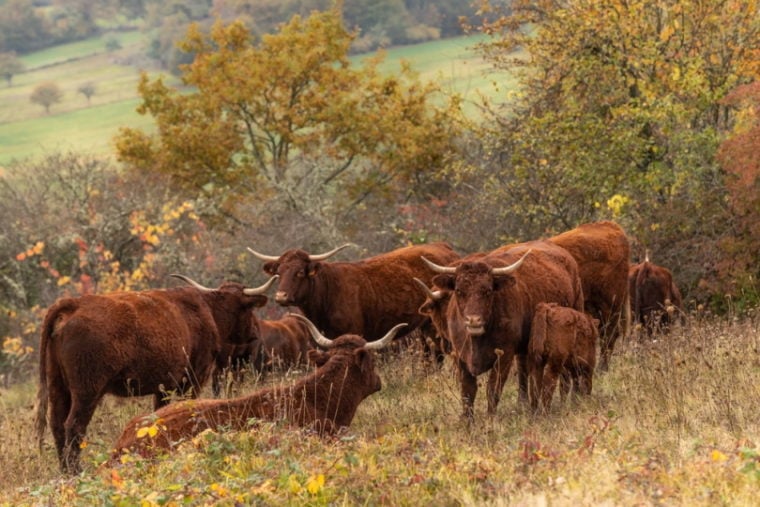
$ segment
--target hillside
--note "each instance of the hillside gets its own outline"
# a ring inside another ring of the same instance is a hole
[[[138,31],[117,34],[122,49],[110,52],[106,50],[106,37],[100,37],[35,53],[21,58],[28,70],[14,77],[10,87],[0,87],[0,164],[53,152],[71,150],[108,155],[111,149],[110,142],[120,127],[150,128],[152,119],[137,114],[134,109],[139,103],[136,88],[139,73],[142,69],[164,76],[169,84],[179,84],[177,78],[150,68],[150,61],[144,57],[144,39]],[[423,80],[435,80],[446,90],[461,94],[470,100],[476,100],[479,93],[495,95],[494,81],[505,82],[505,75],[495,75],[486,63],[471,48],[478,39],[463,37],[389,49],[382,69],[390,73],[399,68],[401,59],[407,60]],[[62,101],[52,106],[48,115],[40,105],[32,103],[29,98],[35,87],[44,82],[56,83],[63,93]],[[87,82],[94,84],[96,91],[89,102],[77,89]],[[355,56],[354,61],[361,62],[365,56]]]

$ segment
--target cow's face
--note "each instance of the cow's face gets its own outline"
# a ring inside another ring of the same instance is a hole
[[[234,343],[246,343],[258,336],[258,320],[253,314],[254,309],[265,305],[269,299],[264,295],[246,295],[244,292],[245,286],[234,282],[226,282],[219,287],[210,298],[210,305],[214,308],[215,318],[222,340]]]
[[[276,261],[266,263],[263,268],[265,272],[271,276],[280,275],[274,299],[279,304],[283,306],[291,306],[298,305],[307,299],[312,279],[317,273],[320,267],[321,262],[309,260],[309,254],[302,250],[288,250]]]

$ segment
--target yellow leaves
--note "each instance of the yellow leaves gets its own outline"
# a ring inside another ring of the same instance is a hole
[[[318,494],[323,488],[325,483],[325,479],[324,474],[319,474],[315,476],[311,476],[307,481],[306,486],[307,491],[312,495]]]
[[[659,36],[661,42],[667,42],[675,32],[675,28],[671,25],[667,25],[662,28],[662,29]]]
[[[303,489],[295,474],[291,474],[288,478],[287,483],[287,487],[290,492],[294,494],[300,494]]]
[[[36,244],[24,252],[17,254],[16,260],[21,261],[26,259],[37,255],[41,255],[45,247],[45,243],[39,240]]]
[[[612,213],[614,217],[618,217],[621,215],[623,207],[631,200],[627,197],[619,194],[614,194],[611,198],[607,200],[607,207]]]
[[[313,496],[318,495],[323,490],[325,483],[325,478],[324,474],[320,474],[312,475],[302,484],[295,474],[291,474],[287,480],[286,487],[289,492],[295,495],[299,495],[305,492]]]
[[[160,430],[165,430],[166,426],[162,424],[162,419],[159,418],[150,425],[139,428],[136,432],[137,439],[141,439],[146,437],[153,438],[157,435]]]
[[[724,462],[728,460],[728,456],[716,449],[714,449],[710,454],[710,459],[714,462]]]

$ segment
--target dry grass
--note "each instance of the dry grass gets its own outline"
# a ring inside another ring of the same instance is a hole
[[[248,433],[204,434],[169,457],[151,463],[131,457],[117,469],[97,469],[127,419],[150,408],[150,400],[107,400],[99,409],[89,431],[89,444],[83,453],[85,473],[69,480],[59,475],[50,436],[42,457],[37,454],[32,434],[32,383],[2,393],[0,425],[0,498],[9,505],[158,505],[310,504],[475,505],[756,505],[760,481],[760,352],[760,333],[756,319],[694,323],[652,343],[622,343],[609,373],[596,377],[593,397],[573,404],[556,405],[547,417],[535,419],[517,406],[515,382],[508,383],[497,417],[487,418],[483,391],[476,403],[477,422],[470,428],[460,422],[459,392],[449,364],[439,371],[426,369],[419,356],[411,353],[380,360],[384,388],[361,405],[351,430],[340,438],[325,440],[267,423]]]

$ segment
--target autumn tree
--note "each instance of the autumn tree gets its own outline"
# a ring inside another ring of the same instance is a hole
[[[90,81],[83,83],[77,88],[77,92],[85,96],[89,106],[92,96],[96,93],[96,88],[94,83]]]
[[[377,68],[380,58],[369,59],[361,66],[352,65],[347,57],[353,35],[342,26],[338,12],[332,10],[303,19],[296,16],[276,33],[255,41],[242,23],[216,24],[208,37],[195,28],[190,31],[183,47],[196,55],[194,62],[184,68],[183,78],[189,94],[167,87],[161,79],[151,81],[143,74],[138,88],[143,100],[138,112],[155,117],[157,134],[124,128],[116,140],[119,159],[135,170],[164,173],[178,186],[221,203],[228,210],[245,198],[264,204],[267,214],[276,215],[278,210],[304,217],[328,235],[336,235],[342,220],[370,197],[411,191],[408,187],[422,188],[451,152],[456,129],[457,100],[446,101],[434,84],[422,84],[407,66],[395,76],[382,75]]]
[[[716,265],[718,253],[715,247],[729,216],[725,203],[725,185],[714,155],[720,142],[718,128],[727,111],[719,100],[738,84],[757,78],[756,52],[760,43],[760,21],[754,0],[715,2],[660,0],[561,2],[518,0],[511,2],[509,12],[500,12],[486,0],[479,5],[485,18],[480,28],[493,36],[481,49],[495,67],[508,70],[519,76],[520,88],[506,110],[490,106],[491,120],[487,126],[485,153],[494,179],[501,183],[491,195],[493,203],[500,203],[514,235],[530,237],[603,217],[615,217],[625,224],[638,250],[647,247],[655,251],[657,259],[680,270],[678,275],[694,284]],[[692,263],[681,262],[684,258],[700,259]]]
[[[58,85],[52,82],[47,82],[39,85],[34,89],[30,97],[30,101],[36,104],[38,104],[44,107],[46,114],[49,114],[51,106],[61,101],[63,94]]]

